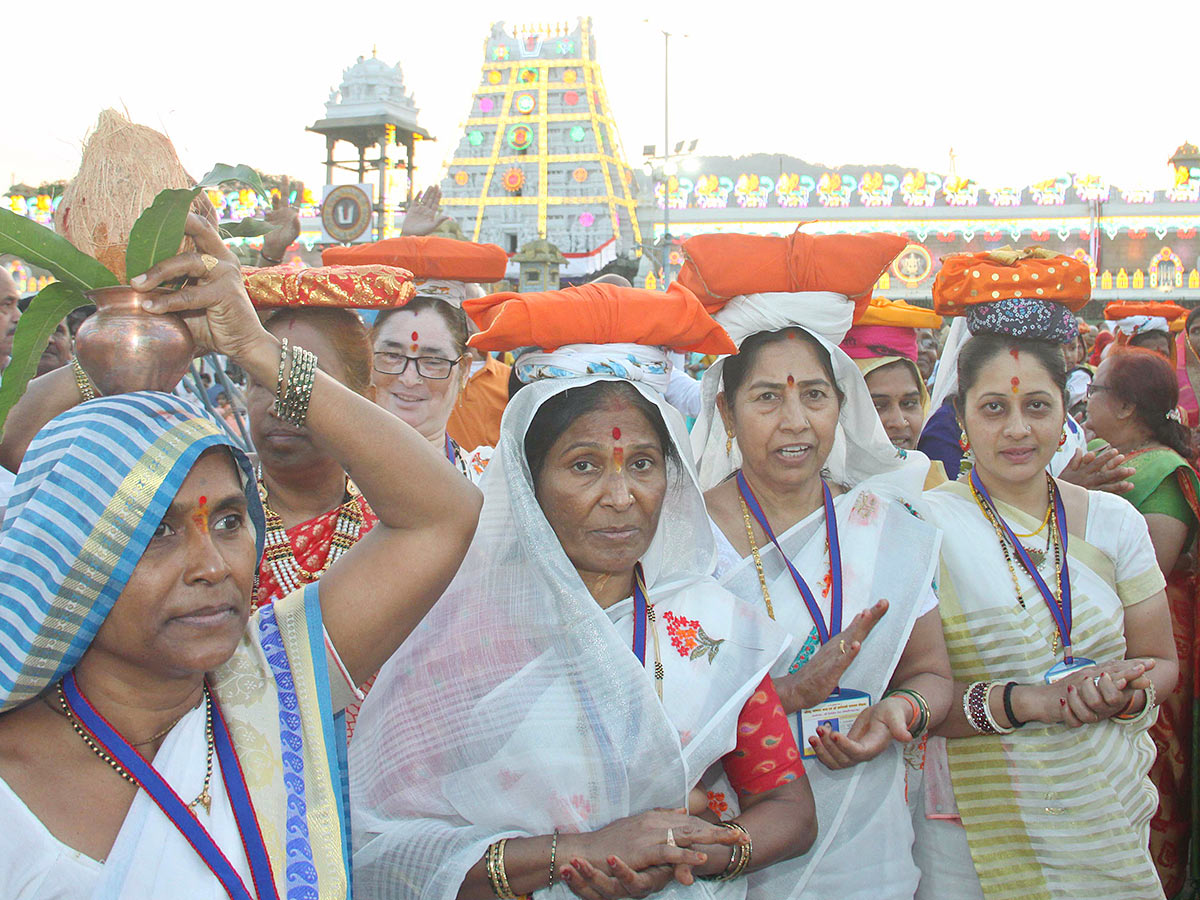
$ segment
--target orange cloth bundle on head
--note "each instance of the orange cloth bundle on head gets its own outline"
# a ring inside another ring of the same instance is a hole
[[[417,279],[440,279],[469,282],[491,283],[503,279],[509,258],[501,247],[491,244],[480,244],[436,236],[403,236],[344,247],[332,247],[322,252],[322,261],[327,265],[341,264],[348,265],[378,264],[402,267],[411,271]]]
[[[1085,306],[1091,295],[1090,273],[1087,264],[1071,257],[1034,247],[1021,250],[1007,248],[970,254],[957,254],[946,257],[933,285],[934,310],[943,315],[964,315],[970,306],[1012,299],[1037,299],[1062,304],[1075,313]]]
[[[405,305],[416,294],[411,272],[401,268],[381,265],[328,266],[299,269],[289,266],[262,268],[243,268],[244,283],[252,303],[259,308],[294,306],[357,308],[387,308]]]
[[[1107,321],[1115,322],[1132,317],[1144,317],[1161,318],[1167,321],[1172,332],[1181,331],[1189,310],[1171,301],[1115,301],[1107,304],[1104,309],[1104,316]]]
[[[694,292],[710,313],[718,311],[734,296],[757,293],[827,291],[853,298],[860,312],[866,305],[873,286],[887,267],[910,242],[897,235],[880,233],[817,235],[797,231],[787,237],[723,234],[698,235],[683,242],[685,260],[677,281]]]
[[[676,281],[665,293],[594,283],[554,291],[529,293],[504,292],[466,301],[463,308],[481,330],[470,338],[469,345],[482,350],[508,350],[529,345],[552,351],[565,344],[595,344],[626,343],[668,347],[676,350],[720,354],[736,354],[736,348],[722,327],[714,321],[691,291]]]
[[[922,328],[940,328],[943,323],[943,318],[932,310],[910,304],[903,300],[890,300],[880,297],[872,297],[864,312],[857,319],[855,324],[859,326],[885,326],[917,329]]]

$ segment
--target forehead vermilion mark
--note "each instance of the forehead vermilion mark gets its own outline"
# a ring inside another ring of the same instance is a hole
[[[199,505],[192,515],[192,519],[200,530],[207,532],[209,523],[209,519],[207,503],[207,497],[202,495],[199,499]]]
[[[621,472],[623,469],[624,454],[622,446],[616,446],[613,450],[612,455],[614,466],[617,472]]]
[[[612,430],[612,436],[614,440],[620,440],[621,436],[621,431],[619,427],[614,427]]]
[[[1011,380],[1011,388],[1013,393],[1015,394],[1019,393],[1020,381],[1019,377],[1014,376]]]
[[[795,380],[793,375],[789,374],[787,377],[787,385],[790,387],[795,385]]]
[[[1012,357],[1019,362],[1019,348],[1014,347],[1009,350]]]

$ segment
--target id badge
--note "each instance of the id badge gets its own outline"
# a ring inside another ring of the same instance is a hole
[[[858,716],[871,705],[871,697],[866,693],[850,689],[840,688],[825,701],[809,709],[800,710],[797,714],[800,728],[800,744],[803,757],[814,757],[816,752],[809,742],[810,738],[816,736],[818,727],[828,726],[831,731],[847,735]]]
[[[1072,664],[1068,664],[1064,661],[1058,662],[1045,673],[1044,678],[1047,684],[1053,684],[1069,676],[1079,669],[1096,665],[1095,661],[1079,656],[1073,658]]]

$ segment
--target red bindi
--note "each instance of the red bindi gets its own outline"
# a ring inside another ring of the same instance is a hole
[[[614,427],[612,430],[612,436],[614,440],[620,440],[621,436],[621,431],[619,427]]]
[[[1012,391],[1014,394],[1018,393],[1020,384],[1020,380],[1018,377],[1014,376],[1011,380]]]
[[[789,374],[787,377],[787,383],[789,387],[795,385],[795,380],[793,375]]]
[[[207,497],[202,495],[199,499],[199,505],[192,515],[193,521],[200,530],[207,532],[209,524],[209,518],[207,506]]]
[[[1019,349],[1015,347],[1012,347],[1009,352],[1015,360],[1019,361]]]
[[[414,342],[419,340],[419,336],[418,332],[414,331],[411,335],[411,338]]]

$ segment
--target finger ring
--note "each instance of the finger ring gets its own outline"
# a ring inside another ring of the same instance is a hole
[[[668,828],[667,831],[666,844],[673,847],[677,846],[673,832],[673,828]]]
[[[1093,683],[1095,687],[1099,688],[1099,683],[1101,679],[1101,676],[1095,676],[1093,679]]]
[[[205,266],[206,274],[210,272],[218,265],[219,261],[216,257],[210,254],[201,254],[200,258],[204,265]]]
[[[839,649],[841,654],[846,654],[846,644],[844,639],[839,639]]]

